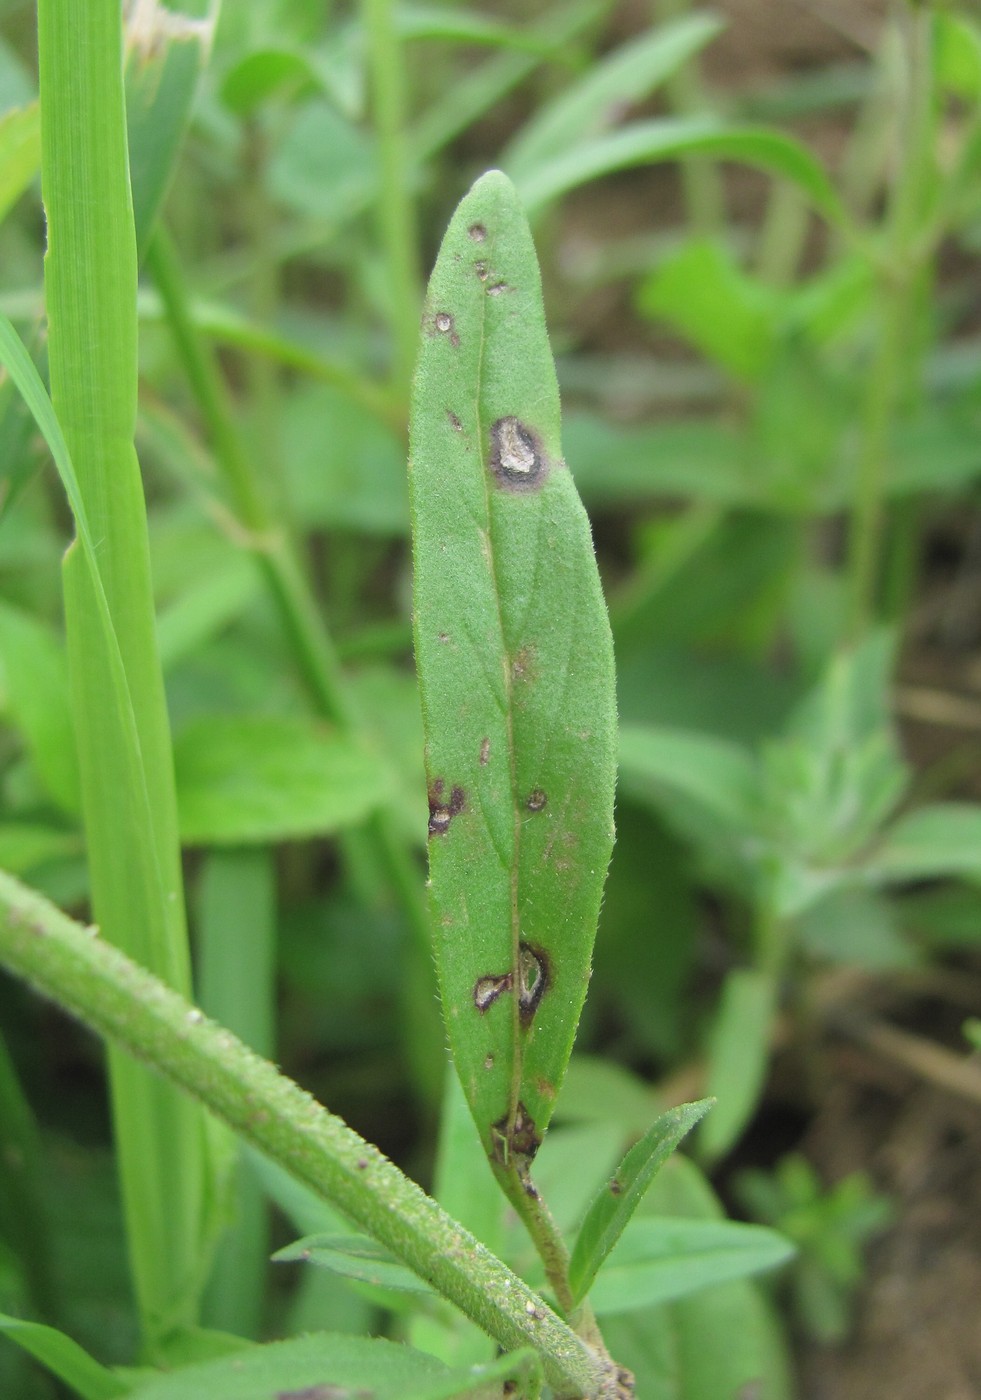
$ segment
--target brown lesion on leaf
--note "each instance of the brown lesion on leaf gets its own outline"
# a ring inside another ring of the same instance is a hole
[[[364,1389],[353,1390],[331,1384],[323,1384],[307,1387],[299,1390],[281,1391],[276,1392],[275,1400],[374,1400],[375,1391]]]
[[[430,837],[444,835],[449,829],[452,820],[466,808],[466,796],[461,786],[453,786],[447,801],[445,795],[445,784],[443,778],[438,778],[430,785],[428,794],[429,806],[429,822],[428,829]]]
[[[523,942],[519,945],[519,1018],[523,1027],[528,1028],[550,984],[550,965],[548,957],[544,950],[527,943]]]
[[[509,284],[502,280],[489,285],[486,289],[487,295],[497,297],[511,290]]]
[[[523,645],[512,656],[510,666],[511,677],[513,681],[521,681],[530,680],[535,677],[537,654],[535,647],[531,645]]]
[[[619,1178],[615,1177],[610,1180],[609,1187],[610,1194],[616,1197],[622,1194],[623,1186]]]
[[[489,265],[485,260],[477,259],[473,264],[476,275],[481,282],[486,281],[489,274]]]
[[[463,433],[463,425],[458,415],[451,410],[447,409],[447,419],[451,427],[456,433]]]
[[[468,234],[472,241],[480,243],[485,241],[487,237],[487,230],[484,224],[476,222],[468,227]]]
[[[506,1114],[491,1127],[494,1159],[505,1169],[513,1164],[521,1180],[526,1180],[530,1166],[541,1144],[541,1136],[537,1133],[534,1121],[523,1103],[519,1101],[513,1115]]]
[[[540,489],[547,476],[548,467],[539,436],[530,426],[513,416],[498,418],[492,425],[490,431],[491,446],[489,464],[499,485],[505,489],[520,492]]]
[[[444,310],[435,313],[432,322],[433,328],[436,334],[447,336],[451,344],[455,349],[459,346],[460,340],[455,328],[455,321],[453,315]]]
[[[480,766],[486,766],[489,761],[491,748],[489,737],[484,737],[481,742],[479,757]]]
[[[529,795],[526,801],[526,805],[528,810],[534,813],[542,811],[546,806],[548,801],[547,794],[541,789],[535,787]]]
[[[486,1013],[490,1006],[496,1002],[501,995],[511,990],[513,983],[513,976],[511,972],[499,975],[490,974],[480,977],[475,984],[473,992],[474,1005],[479,1012]]]

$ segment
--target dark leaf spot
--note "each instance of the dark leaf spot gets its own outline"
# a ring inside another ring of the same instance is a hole
[[[276,1400],[373,1400],[374,1392],[365,1390],[353,1391],[345,1387],[328,1384],[310,1386],[300,1390],[277,1392]]]
[[[513,984],[513,975],[509,972],[501,975],[486,975],[478,979],[474,986],[473,997],[476,1009],[484,1014],[494,1002],[504,993],[510,990]]]
[[[512,1119],[506,1114],[492,1126],[492,1135],[494,1146],[494,1155],[500,1164],[507,1167],[513,1158],[520,1177],[526,1176],[530,1164],[538,1150],[541,1140],[535,1129],[534,1121],[528,1113],[523,1103],[519,1102]]]
[[[450,313],[442,311],[435,314],[433,322],[436,331],[440,334],[449,336],[451,345],[455,348],[459,346],[460,340],[455,328],[454,318]]]
[[[469,237],[476,242],[482,242],[486,240],[487,234],[486,228],[483,224],[478,222],[471,225],[468,230]]]
[[[500,281],[487,287],[487,294],[490,296],[499,296],[511,289],[505,281]]]
[[[549,961],[544,951],[522,942],[519,949],[519,1015],[522,1025],[526,1027],[530,1024],[548,987],[549,981]]]
[[[464,790],[458,786],[453,786],[448,803],[444,798],[445,785],[443,779],[437,779],[431,785],[429,791],[429,836],[442,835],[448,831],[452,819],[465,809],[466,802]]]
[[[480,260],[474,261],[474,268],[478,278],[482,281],[485,281],[489,274],[489,268],[487,262]]]
[[[612,1196],[619,1196],[622,1192],[622,1183],[615,1177],[609,1182],[609,1190]]]
[[[458,416],[450,410],[447,410],[447,417],[450,424],[454,431],[462,434],[463,426]]]
[[[547,794],[540,789],[536,788],[529,795],[527,801],[527,807],[529,811],[536,812],[542,811],[547,804]]]
[[[491,442],[490,465],[498,481],[502,486],[518,490],[538,489],[545,478],[546,470],[538,437],[532,430],[515,417],[505,417],[495,421],[491,428]]]

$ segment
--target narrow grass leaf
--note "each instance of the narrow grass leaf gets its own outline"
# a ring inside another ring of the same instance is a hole
[[[558,391],[545,326],[538,267],[528,225],[510,180],[494,171],[479,180],[456,211],[439,254],[427,294],[410,432],[415,579],[414,622],[425,731],[430,810],[430,875],[437,968],[449,1041],[485,1150],[513,1195],[539,1143],[567,1064],[586,989],[599,905],[613,838],[615,704],[611,639],[586,517],[560,452]]]
[[[94,916],[106,936],[176,988],[188,990],[190,979],[169,726],[156,643],[142,484],[133,443],[137,395],[137,254],[129,178],[122,68],[120,9],[112,0],[95,0],[82,8],[67,0],[42,0],[38,7],[38,46],[42,119],[42,182],[48,233],[45,272],[51,399],[74,465],[70,492],[85,504],[75,511],[79,543],[68,551],[63,571],[71,696],[78,748]],[[194,1319],[208,1229],[210,1171],[204,1115],[115,1048],[110,1053],[114,1123],[134,1277],[147,1343]]]
[[[519,176],[518,186],[525,205],[532,218],[556,198],[589,181],[623,169],[691,155],[705,155],[745,163],[793,181],[830,223],[838,223],[842,217],[840,202],[823,167],[803,145],[782,133],[763,128],[730,126],[712,119],[665,118],[633,123],[551,157]]]
[[[174,754],[182,838],[186,843],[226,845],[265,843],[325,834],[359,823],[389,798],[390,786],[384,764],[359,741],[316,721],[292,716],[224,716],[196,720],[177,737]]]
[[[388,1340],[321,1333],[290,1341],[272,1343],[226,1358],[190,1367],[138,1384],[130,1393],[130,1400],[218,1400],[269,1400],[272,1395],[287,1400],[317,1400],[368,1392],[375,1400],[452,1400],[456,1397],[499,1395],[506,1380],[534,1375],[535,1360],[530,1352],[519,1352],[483,1369],[451,1370],[432,1357]]]
[[[711,1286],[725,1283],[776,1268],[793,1256],[795,1247],[780,1234],[766,1227],[727,1221],[687,1220],[644,1218],[632,1222],[594,1284],[589,1300],[598,1316],[620,1313],[677,1300]]]
[[[597,1274],[616,1245],[658,1171],[686,1135],[711,1107],[711,1100],[703,1100],[671,1109],[659,1117],[641,1140],[629,1150],[612,1178],[604,1184],[590,1205],[575,1242],[569,1269],[569,1283],[576,1300],[581,1300],[589,1291]]]
[[[645,33],[589,66],[581,78],[550,102],[540,107],[505,150],[501,163],[517,179],[533,178],[535,169],[551,158],[578,148],[585,139],[594,136],[613,123],[627,105],[642,101],[722,30],[722,21],[709,13],[689,15]]]
[[[533,52],[501,52],[447,86],[445,90],[422,115],[410,133],[410,147],[420,167],[498,103],[540,65],[540,56]],[[534,26],[528,25],[524,33],[535,43],[541,42],[544,56],[565,57],[582,32],[601,15],[605,7],[604,0],[560,0]]]
[[[115,1400],[130,1393],[130,1388],[118,1377],[98,1363],[71,1338],[54,1328],[5,1315],[0,1313],[0,1331],[31,1355],[83,1400]]]
[[[394,16],[400,38],[407,40],[439,40],[515,50],[541,56],[548,54],[549,44],[532,30],[505,24],[496,19],[472,10],[402,3]]]
[[[76,813],[80,806],[78,769],[68,696],[67,666],[63,646],[53,630],[38,619],[0,600],[0,658],[5,674],[7,716],[19,729],[46,791],[64,811]]]
[[[10,209],[39,173],[41,152],[40,135],[40,105],[35,101],[24,107],[5,113],[0,120],[0,222],[5,218]]]

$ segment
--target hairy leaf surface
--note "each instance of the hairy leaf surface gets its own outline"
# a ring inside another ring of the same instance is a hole
[[[456,211],[439,254],[426,299],[411,426],[411,476],[415,571],[415,635],[426,738],[432,911],[439,979],[450,1044],[485,1149],[503,1177],[523,1176],[540,1141],[570,1054],[585,991],[601,893],[612,844],[615,767],[615,713],[612,645],[587,520],[561,453],[558,391],[544,320],[538,267],[530,232],[512,184],[496,171],[479,180]]]

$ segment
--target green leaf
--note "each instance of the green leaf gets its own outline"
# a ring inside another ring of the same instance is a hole
[[[618,1362],[636,1372],[638,1394],[649,1400],[708,1400],[752,1394],[762,1400],[790,1400],[791,1390],[778,1324],[755,1284],[747,1279],[712,1286],[674,1302],[605,1317],[602,1328],[605,1341]],[[689,1158],[675,1154],[658,1175],[640,1210],[645,1218],[669,1217],[724,1223],[724,1211],[701,1172]]]
[[[182,839],[191,844],[237,844],[288,840],[328,833],[360,822],[389,796],[388,774],[381,762],[356,740],[317,721],[285,716],[228,716],[200,718],[185,728],[176,739],[174,753]]]
[[[652,1219],[643,1218],[632,1221],[593,1285],[589,1300],[598,1316],[635,1310],[680,1299],[709,1286],[732,1281],[776,1268],[794,1255],[794,1246],[778,1233],[766,1227],[723,1221]]]
[[[600,899],[613,839],[615,701],[611,639],[585,514],[561,455],[558,393],[544,321],[538,266],[528,226],[509,180],[495,171],[478,181],[454,214],[429,285],[411,421],[411,493],[415,571],[415,640],[423,706],[430,805],[430,876],[437,968],[450,1045],[485,1149],[514,1197],[548,1122],[571,1049],[586,989]]]
[[[666,118],[633,123],[553,157],[519,180],[519,189],[530,216],[535,214],[556,198],[589,181],[623,169],[691,155],[708,155],[740,162],[783,176],[795,183],[829,221],[838,222],[841,216],[840,204],[825,171],[808,150],[790,137],[764,128],[728,126],[713,119]]]
[[[344,1277],[379,1288],[388,1288],[429,1297],[436,1296],[433,1289],[412,1271],[400,1263],[385,1249],[367,1236],[351,1235],[319,1234],[302,1238],[279,1250],[272,1256],[275,1262],[308,1262],[328,1269]]]
[[[709,1099],[671,1109],[659,1117],[641,1140],[629,1150],[611,1180],[605,1182],[591,1204],[577,1236],[569,1269],[569,1283],[577,1302],[589,1292],[597,1274],[616,1245],[657,1172],[682,1140],[712,1105]]]
[[[549,46],[547,41],[523,28],[509,26],[477,12],[443,6],[411,5],[402,3],[395,12],[395,21],[399,35],[406,40],[439,40],[509,49],[540,55],[547,54]]]
[[[665,319],[704,354],[730,373],[750,382],[760,379],[771,363],[778,346],[779,315],[787,300],[778,290],[746,275],[737,265],[729,248],[709,238],[689,241],[659,264],[638,291],[638,308],[648,317]]]
[[[805,909],[795,923],[795,933],[805,950],[821,958],[872,969],[910,968],[918,961],[913,949],[903,938],[899,929],[896,904],[869,890],[839,887]]]
[[[626,105],[644,100],[667,78],[716,36],[724,26],[716,16],[697,14],[654,28],[590,65],[579,80],[537,111],[506,149],[501,162],[517,180],[533,181],[536,167],[554,156],[579,148],[584,140],[607,128]]]
[[[295,519],[310,527],[352,530],[374,535],[404,535],[408,528],[408,507],[405,477],[405,448],[393,430],[365,413],[363,407],[328,385],[304,385],[289,395],[283,412],[283,452],[288,496]]]
[[[0,222],[5,218],[9,210],[38,174],[40,166],[40,105],[35,101],[24,107],[7,112],[0,119]]]
[[[129,1387],[91,1357],[70,1337],[51,1327],[0,1314],[0,1330],[42,1364],[84,1400],[114,1400],[129,1393]]]
[[[221,97],[230,110],[240,117],[248,116],[270,98],[295,99],[322,86],[315,66],[308,55],[299,50],[280,46],[268,46],[246,54],[225,73],[220,86]]]
[[[71,830],[29,822],[2,822],[0,826],[0,868],[14,875],[23,876],[43,865],[82,856],[83,844],[80,833]]]
[[[9,714],[21,731],[36,768],[49,795],[66,811],[76,813],[80,804],[78,769],[68,696],[67,669],[63,646],[53,631],[37,619],[0,601],[0,662],[3,668]]]
[[[708,1092],[718,1100],[717,1105],[700,1130],[698,1142],[699,1152],[709,1161],[721,1156],[734,1144],[757,1106],[765,1080],[776,995],[773,979],[766,973],[752,969],[738,969],[727,976],[709,1044]]]
[[[535,1374],[535,1360],[531,1352],[517,1352],[488,1367],[451,1371],[430,1356],[386,1340],[319,1333],[292,1341],[276,1342],[215,1361],[188,1367],[139,1384],[130,1392],[130,1400],[238,1400],[332,1400],[367,1392],[375,1400],[451,1400],[455,1397],[500,1395],[502,1384],[509,1379],[527,1380]]]
[[[145,7],[136,13],[150,17],[143,24],[130,23],[126,68],[126,115],[134,221],[140,255],[145,252],[180,154],[200,76],[207,64],[217,6],[210,0],[181,0],[181,11],[164,7]]]
[[[620,735],[620,769],[625,790],[638,797],[649,797],[651,793],[664,792],[664,804],[670,804],[673,794],[680,794],[719,821],[735,829],[748,830],[755,821],[757,794],[757,775],[752,755],[737,743],[708,735],[651,726],[623,725]]]
[[[974,804],[952,802],[927,806],[906,814],[893,823],[864,867],[865,876],[878,883],[894,883],[952,876],[959,876],[974,880],[981,879],[981,807]]]

